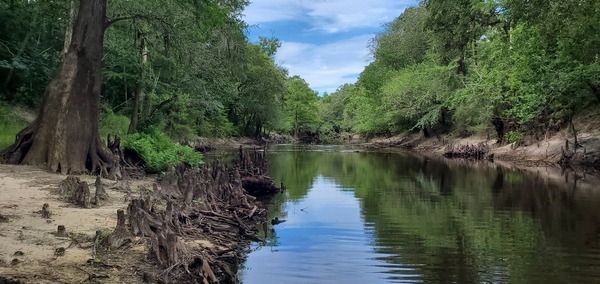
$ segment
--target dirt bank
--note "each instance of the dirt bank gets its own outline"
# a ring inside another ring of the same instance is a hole
[[[259,154],[240,154],[241,160],[235,169],[216,164],[194,171],[179,169],[172,171],[158,181],[150,178],[126,183],[102,180],[109,197],[92,208],[81,208],[69,203],[58,191],[66,176],[48,173],[37,168],[26,166],[0,165],[0,283],[155,283],[237,283],[236,271],[251,241],[261,241],[256,236],[256,225],[267,217],[264,206],[254,197],[246,193],[242,186],[272,186],[271,190],[276,190],[268,177],[263,176],[266,166]],[[127,224],[119,229],[117,218],[118,209],[127,214]],[[77,176],[94,191],[95,176]],[[59,225],[66,227],[66,235],[56,233]],[[46,203],[51,216],[44,216],[42,209]],[[117,247],[110,247],[115,242]]]
[[[575,136],[570,128],[566,128],[560,131],[552,133],[545,133],[537,138],[527,137],[519,142],[498,144],[495,135],[490,135],[485,137],[475,136],[464,138],[440,137],[424,138],[421,134],[410,133],[382,139],[376,139],[362,145],[368,148],[398,148],[409,149],[429,155],[444,155],[451,149],[456,149],[462,146],[471,145],[475,147],[480,147],[486,151],[484,158],[491,157],[495,160],[525,166],[555,166],[566,165],[572,167],[580,167],[592,170],[600,170],[600,112],[596,112],[574,119],[577,135],[577,147],[575,147]]]

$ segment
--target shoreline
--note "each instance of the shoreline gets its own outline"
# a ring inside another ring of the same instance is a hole
[[[262,241],[257,237],[258,225],[266,220],[266,204],[246,192],[241,185],[254,182],[269,183],[269,177],[255,174],[262,170],[245,151],[245,166],[235,169],[229,169],[217,164],[199,171],[178,169],[158,180],[148,178],[128,182],[101,180],[109,197],[97,206],[82,208],[69,203],[58,192],[66,176],[50,173],[35,167],[19,165],[0,165],[0,226],[0,283],[130,283],[155,282],[168,283],[193,279],[206,283],[239,283],[237,271],[252,241]],[[93,187],[95,176],[75,176]],[[117,215],[127,212],[127,226],[121,227]],[[44,217],[41,211],[43,203],[48,205],[51,215]],[[59,225],[66,227],[66,234],[56,233]]]
[[[475,136],[454,139],[444,138],[439,139],[434,137],[426,138],[419,134],[403,134],[387,138],[377,138],[367,142],[355,145],[369,149],[400,149],[412,151],[427,156],[437,156],[443,158],[449,150],[463,146],[483,147],[486,156],[481,159],[489,158],[495,161],[521,167],[537,167],[544,166],[563,167],[594,172],[600,172],[600,131],[580,133],[577,138],[578,147],[574,149],[574,138],[565,131],[561,131],[541,141],[535,141],[516,143],[508,143],[498,144],[495,139]],[[569,161],[564,161],[566,155]]]

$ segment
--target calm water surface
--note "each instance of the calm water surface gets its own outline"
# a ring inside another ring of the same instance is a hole
[[[455,161],[438,161],[403,153],[351,152],[337,147],[301,147],[279,146],[271,150],[269,156],[270,175],[278,182],[283,182],[287,188],[286,193],[276,196],[270,209],[270,218],[278,217],[288,221],[278,225],[265,224],[260,236],[266,239],[266,244],[256,244],[239,273],[244,283],[535,283],[600,283],[600,184],[594,184],[597,180],[589,176],[558,175],[559,180],[550,180],[542,174],[504,169],[489,163],[473,164]]]

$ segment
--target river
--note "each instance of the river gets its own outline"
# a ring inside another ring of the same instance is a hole
[[[270,207],[269,217],[287,220],[279,225],[264,224],[260,236],[267,242],[256,243],[239,273],[240,278],[245,284],[263,283],[519,283],[600,283],[600,186],[593,177],[582,175],[547,175],[526,170],[507,169],[492,163],[438,160],[405,153],[364,152],[332,146],[275,146],[269,153],[269,173],[277,183],[284,182],[287,191],[276,196]]]

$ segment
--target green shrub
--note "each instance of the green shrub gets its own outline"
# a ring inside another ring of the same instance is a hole
[[[115,135],[122,137],[127,135],[130,122],[129,117],[120,114],[116,114],[109,108],[105,108],[100,115],[99,124],[99,132],[102,139],[106,138],[108,134]]]
[[[2,150],[14,143],[15,141],[16,134],[21,130],[27,126],[27,121],[16,114],[11,107],[1,104],[0,105],[0,150]]]
[[[145,162],[146,169],[150,172],[158,172],[166,170],[168,165],[175,165],[183,163],[188,166],[195,167],[199,166],[202,162],[202,155],[189,147],[174,143],[163,133],[159,131],[150,129],[148,133],[137,133],[124,136],[122,140],[122,148],[135,151]]]
[[[524,139],[524,137],[522,133],[515,131],[511,131],[507,133],[506,134],[506,138],[509,143],[517,142],[518,143],[522,142]]]

